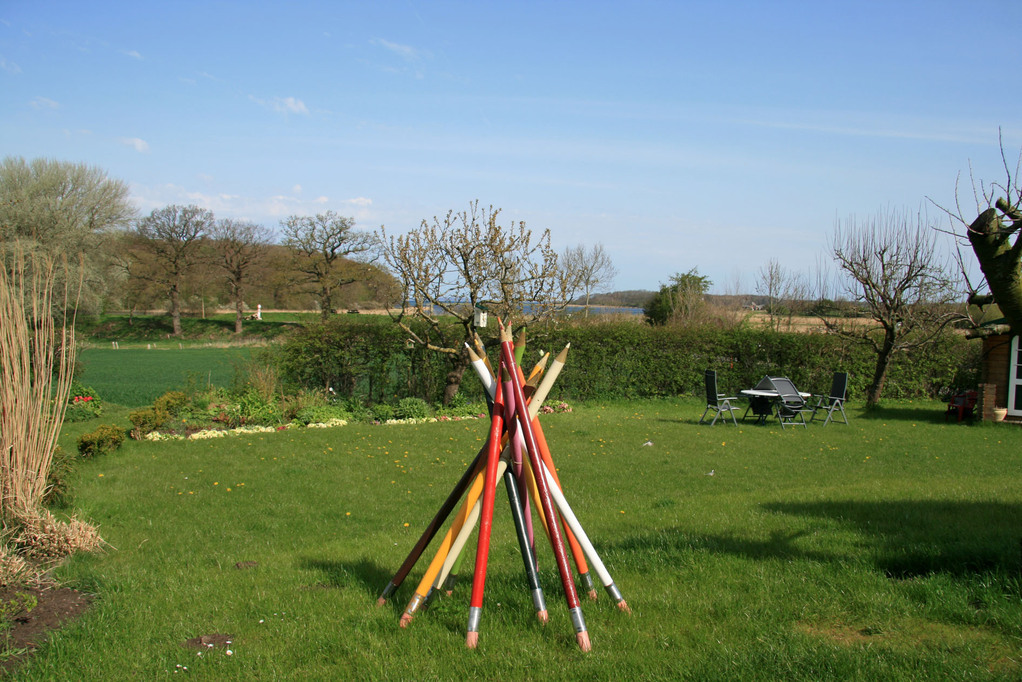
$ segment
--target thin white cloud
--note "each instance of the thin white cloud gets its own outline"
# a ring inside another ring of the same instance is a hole
[[[59,103],[51,99],[37,95],[30,103],[32,107],[39,110],[46,109],[56,109],[60,107]]]
[[[22,72],[21,68],[16,63],[9,61],[4,57],[0,54],[0,69],[8,73],[16,75]]]
[[[294,97],[275,97],[269,100],[258,98],[251,94],[248,99],[263,107],[279,113],[288,114],[296,114],[309,115],[309,110],[303,101]]]
[[[120,143],[133,148],[140,153],[148,153],[150,148],[147,142],[140,138],[119,138]]]
[[[301,194],[302,190],[302,186],[299,184],[295,184],[292,189],[292,192],[296,194]]]
[[[388,50],[408,61],[416,61],[421,58],[419,51],[415,48],[407,45],[403,45],[382,39],[374,39],[372,43]]]
[[[123,54],[134,59],[139,60],[143,60],[143,56],[139,52],[135,50],[124,50]]]
[[[417,79],[424,77],[424,61],[430,56],[429,52],[420,50],[412,46],[397,43],[379,38],[369,41],[374,45],[384,49],[403,60],[412,71]],[[397,72],[400,70],[389,66],[381,66],[384,71]]]
[[[274,98],[273,102],[273,106],[276,111],[283,113],[295,113],[308,115],[309,111],[304,102],[299,99],[292,97]]]
[[[853,137],[883,138],[978,144],[988,143],[990,139],[989,130],[981,126],[964,127],[958,123],[929,120],[902,120],[891,124],[890,120],[880,121],[878,117],[858,116],[846,116],[839,114],[829,114],[830,121],[792,120],[789,113],[789,120],[779,120],[766,118],[748,119],[736,119],[737,123],[761,127]]]
[[[204,191],[173,184],[155,186],[131,185],[132,200],[142,214],[170,204],[194,204],[214,212],[218,218],[239,218],[271,226],[291,215],[314,215],[332,208],[345,215],[354,215],[358,221],[367,221],[372,219],[369,208],[373,201],[364,197],[334,201],[325,196],[308,199],[292,194],[281,194],[258,197],[239,195],[226,192]]]

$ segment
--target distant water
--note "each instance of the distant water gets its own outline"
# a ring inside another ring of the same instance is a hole
[[[617,314],[622,315],[644,315],[644,308],[622,306],[590,305],[589,310],[591,315]],[[585,309],[585,305],[568,305],[562,314],[574,315],[579,314],[584,314]],[[526,314],[531,313],[531,304],[525,304],[524,309]],[[434,306],[434,314],[443,314],[443,311]]]

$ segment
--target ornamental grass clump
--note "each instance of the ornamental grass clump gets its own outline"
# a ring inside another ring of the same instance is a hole
[[[40,505],[46,490],[47,475],[70,395],[75,354],[73,320],[64,319],[59,328],[55,322],[52,297],[55,279],[53,263],[37,257],[27,264],[23,255],[15,254],[10,274],[6,268],[0,268],[0,411],[0,516],[4,526],[34,512]],[[68,301],[65,293],[62,308],[66,310]]]
[[[28,564],[25,559],[4,544],[0,544],[0,588],[5,588],[12,585],[17,585],[25,582],[32,572]]]
[[[49,476],[58,437],[72,393],[72,374],[75,361],[74,320],[67,317],[67,311],[76,309],[65,287],[62,299],[54,299],[55,269],[52,260],[36,257],[27,262],[23,253],[15,252],[8,266],[0,268],[0,522],[3,536],[9,538],[9,546],[2,549],[5,558],[12,550],[28,561],[24,567],[16,560],[0,560],[0,578],[15,579],[23,570],[34,573],[32,564],[56,562],[79,549],[89,550],[98,547],[101,541],[95,528],[79,520],[59,521],[43,508],[49,485]],[[58,326],[54,310],[65,311]]]
[[[59,520],[44,508],[20,520],[20,530],[12,537],[11,544],[22,556],[35,563],[46,566],[58,563],[75,552],[82,551],[90,552],[100,549],[103,542],[96,528],[74,517],[66,521]]]

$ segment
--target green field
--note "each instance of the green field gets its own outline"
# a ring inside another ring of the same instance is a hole
[[[572,413],[548,415],[542,421],[569,498],[630,606],[632,615],[619,613],[604,593],[583,608],[594,650],[579,652],[547,546],[538,553],[551,619],[545,627],[536,621],[501,488],[498,498],[479,649],[464,648],[469,584],[421,611],[406,630],[397,622],[425,566],[419,564],[386,607],[375,606],[377,597],[486,436],[486,421],[294,430],[206,441],[128,442],[116,453],[83,464],[77,473],[75,508],[98,525],[111,547],[103,554],[75,557],[55,574],[62,581],[97,595],[92,610],[54,635],[19,672],[18,679],[170,679],[185,665],[192,674],[220,680],[446,679],[943,680],[1015,680],[1022,676],[1022,589],[1019,578],[1019,537],[1022,532],[1022,430],[1008,426],[945,424],[938,402],[890,405],[869,419],[853,407],[850,424],[783,431],[771,426],[699,427],[700,401],[668,400],[577,406]],[[217,649],[201,656],[181,645],[188,639],[211,633],[232,634],[232,657]],[[73,424],[65,432],[66,447],[90,424]],[[103,420],[124,419],[114,409]],[[471,573],[473,550],[463,571]]]
[[[80,382],[94,389],[104,401],[121,405],[136,407],[150,404],[166,391],[182,389],[188,386],[203,387],[207,385],[230,386],[250,358],[253,351],[248,347],[215,348],[195,347],[179,348],[175,342],[152,344],[152,349],[138,348],[87,348],[79,351],[78,358],[82,369],[76,376]]]

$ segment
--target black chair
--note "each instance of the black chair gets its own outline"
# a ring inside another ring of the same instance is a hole
[[[831,422],[848,424],[848,420],[843,405],[847,397],[848,374],[844,372],[834,372],[832,384],[828,395],[816,395],[817,403],[813,408],[813,415],[809,421],[816,420],[818,412],[825,412],[827,416],[824,422],[824,426]],[[835,411],[840,413],[842,420],[836,420]]]
[[[718,392],[717,387],[717,380],[716,371],[707,369],[705,372],[705,385],[707,400],[707,406],[699,421],[700,424],[704,423],[704,419],[711,410],[714,412],[714,417],[710,424],[712,427],[723,412],[727,412],[731,417],[737,427],[737,421],[733,413],[741,408],[732,405],[730,401],[737,401],[737,397],[729,396]]]
[[[805,419],[806,413],[811,415],[814,411],[813,407],[809,406],[806,401],[795,387],[792,381],[785,377],[771,377],[770,381],[778,396],[776,403],[777,416],[783,429],[787,425],[801,424],[806,429],[807,423]]]

